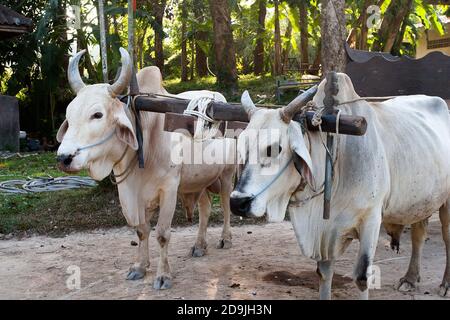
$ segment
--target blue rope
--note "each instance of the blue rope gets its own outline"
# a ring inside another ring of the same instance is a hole
[[[274,178],[265,185],[258,193],[254,194],[251,195],[250,199],[254,199],[255,198],[264,192],[280,177],[288,167],[293,160],[293,156],[285,165],[277,174]]]
[[[108,136],[96,143],[88,145],[83,147],[77,148],[77,152],[79,152],[83,150],[89,149],[96,146],[100,145],[108,141],[114,136],[115,132],[115,130],[113,130]]]

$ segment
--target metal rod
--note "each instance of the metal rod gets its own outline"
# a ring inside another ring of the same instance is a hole
[[[98,6],[99,20],[100,35],[101,53],[102,67],[103,79],[104,83],[108,83],[109,79],[108,78],[108,63],[107,50],[106,29],[105,21],[104,8],[104,4],[103,0],[99,0]]]

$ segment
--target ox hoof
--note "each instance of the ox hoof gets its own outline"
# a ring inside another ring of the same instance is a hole
[[[191,248],[190,255],[193,257],[201,257],[205,255],[206,255],[206,247],[204,248],[195,246]]]
[[[218,244],[217,247],[217,249],[230,249],[232,247],[232,243],[231,240],[229,240],[221,239]]]
[[[362,292],[366,291],[368,288],[367,284],[367,280],[365,279],[361,279],[359,280],[355,280],[355,283],[358,289]]]
[[[450,297],[450,283],[445,281],[440,285],[439,294],[442,297]]]
[[[153,288],[157,290],[161,290],[170,289],[172,286],[172,281],[171,277],[167,276],[158,276],[154,281]]]
[[[127,280],[138,280],[144,278],[146,272],[145,268],[139,267],[133,267],[135,266],[131,267],[126,277]]]
[[[414,283],[406,278],[401,278],[398,283],[397,286],[397,290],[401,292],[412,292],[416,290],[416,287]]]

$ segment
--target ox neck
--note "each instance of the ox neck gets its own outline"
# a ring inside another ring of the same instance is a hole
[[[323,191],[325,176],[325,168],[326,150],[322,142],[326,140],[326,133],[315,132],[308,131],[304,135],[306,146],[310,154],[313,166],[313,173],[317,184],[315,191],[303,181],[303,178],[291,196],[292,202],[295,203],[306,203],[310,201],[320,199],[323,203]],[[339,147],[337,147],[341,142],[341,137],[335,139],[335,146],[333,151],[334,157],[333,163],[334,163],[333,181],[332,190],[335,190],[339,182],[339,176],[338,172],[339,168]]]
[[[151,168],[152,166],[166,159],[159,159],[165,154],[161,152],[167,144],[167,137],[163,134],[169,134],[163,131],[164,125],[164,115],[158,113],[148,112],[140,112],[141,120],[141,124],[143,141],[144,161],[145,168]],[[136,161],[135,161],[137,152],[128,147],[124,144],[124,153],[114,166],[113,169],[114,175],[119,175],[125,171],[129,167],[132,162],[135,162],[131,171],[139,169]],[[136,126],[135,115],[130,109],[126,109],[126,113],[133,127],[135,133],[136,131]],[[127,185],[128,178],[121,184]]]

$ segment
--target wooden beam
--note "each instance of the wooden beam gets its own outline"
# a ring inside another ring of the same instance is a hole
[[[367,129],[367,122],[365,118],[360,116],[341,115],[339,121],[339,134],[344,134],[351,135],[360,136],[364,135]],[[336,133],[336,123],[337,119],[335,115],[329,114],[322,116],[322,125],[321,123],[322,131],[325,132]],[[313,131],[317,131],[320,129],[317,127],[312,125],[312,121],[314,114],[313,112],[306,112],[306,121],[308,130]],[[301,122],[302,118],[298,114],[293,117],[294,122],[295,121]]]
[[[136,97],[136,110],[162,113],[173,113],[182,114],[187,106],[188,100],[160,97],[147,97]],[[243,107],[239,104],[231,104],[219,102],[212,102],[207,112],[208,116],[215,120],[223,121],[242,122],[248,122],[248,117]],[[357,116],[341,115],[339,126],[339,133],[351,135],[364,135],[367,128],[367,121],[362,117]],[[322,115],[322,131],[336,133],[336,115]],[[306,112],[306,121],[308,129],[312,131],[316,131],[320,129],[312,125],[313,112]],[[189,122],[181,127],[186,129],[193,124],[195,117],[190,118],[184,117],[185,121]],[[295,121],[303,121],[298,113],[294,118]],[[181,118],[177,118],[177,123],[180,123]],[[126,101],[126,96],[122,101]]]
[[[178,132],[186,134],[193,137],[195,130],[197,118],[193,116],[169,112],[165,114],[164,131],[171,132]],[[230,121],[226,125],[224,121],[219,128],[219,132],[215,137],[232,138],[237,138],[242,131],[247,127],[248,123],[235,121]]]

